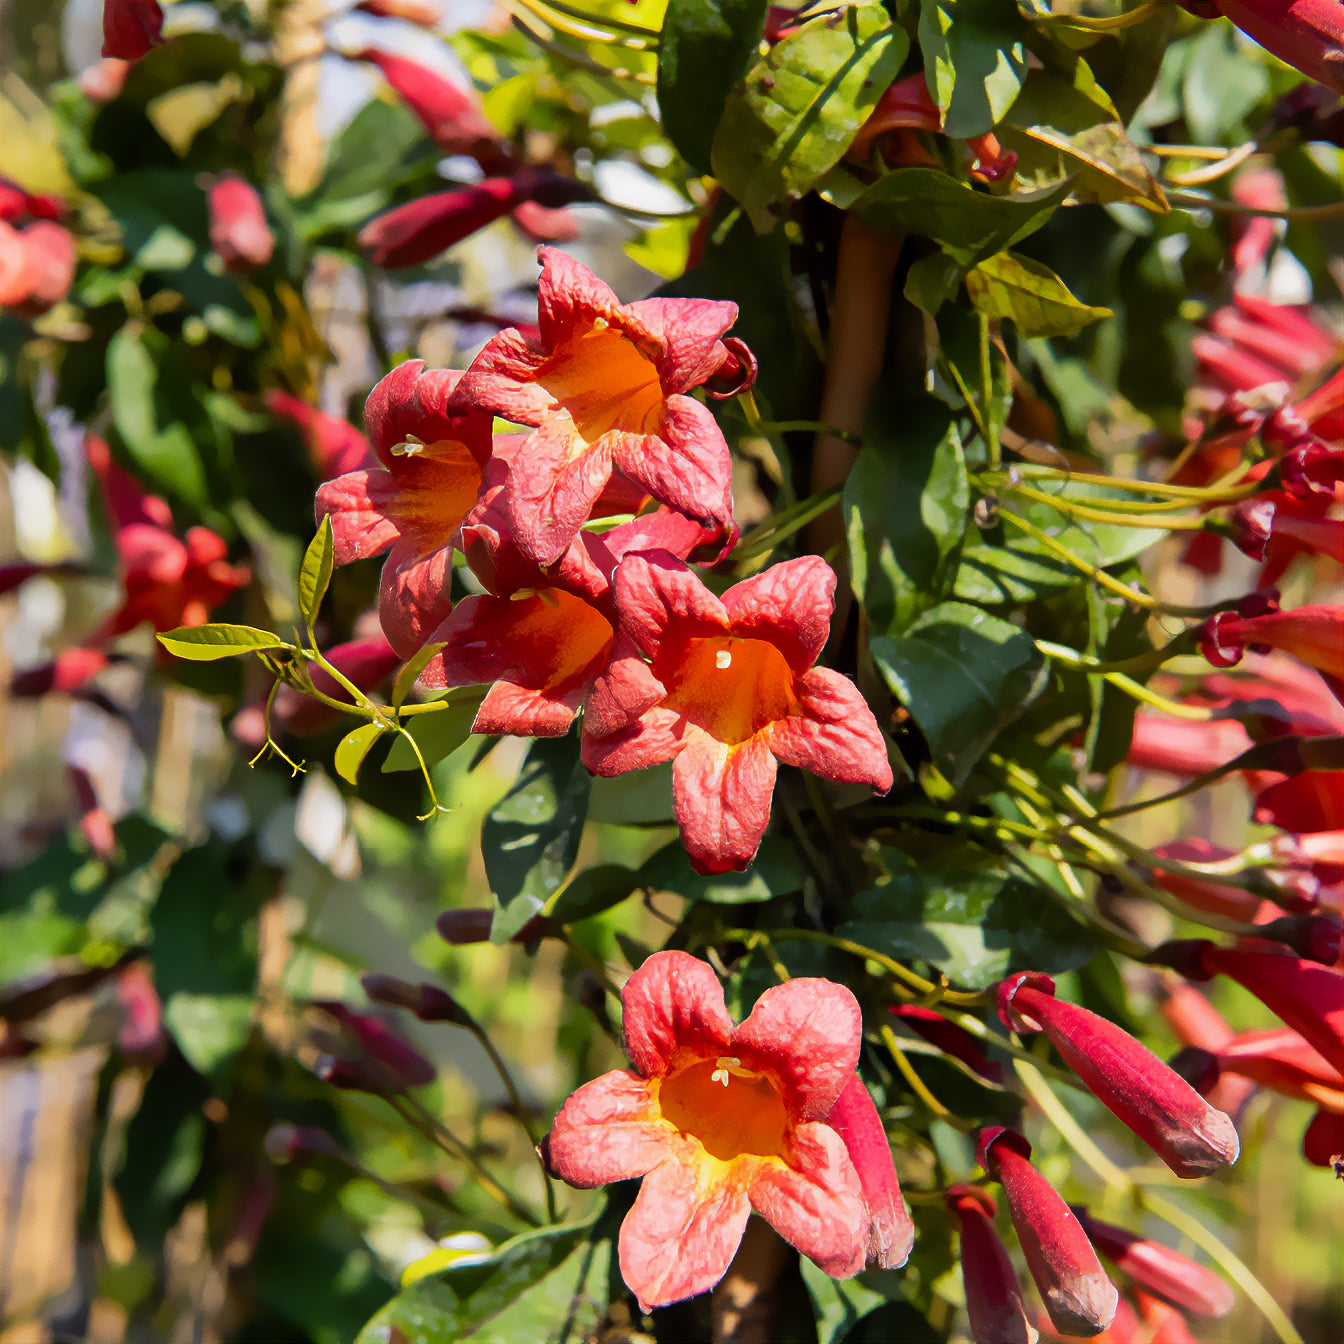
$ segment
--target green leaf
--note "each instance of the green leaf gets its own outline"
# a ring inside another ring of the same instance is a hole
[[[953,587],[953,596],[963,601],[987,605],[1030,601],[1042,595],[1083,581],[1085,577],[1080,570],[1046,553],[1033,554],[1018,544],[999,546],[984,544],[965,547],[961,553]]]
[[[1021,157],[1020,168],[1025,172],[1031,163],[1031,142],[1060,156],[1054,168],[1041,168],[1052,179],[1065,172],[1077,174],[1075,185],[1083,196],[1100,201],[1132,200],[1165,213],[1168,207],[1163,193],[1119,119],[1113,103],[1097,83],[1085,61],[1078,57],[1064,70],[1032,70],[998,134],[1005,147],[1015,149]]]
[[[1052,270],[1038,262],[1007,251],[984,260],[966,276],[967,291],[973,305],[989,317],[1012,320],[1022,337],[1047,337],[1072,335],[1091,323],[1114,315],[1109,308],[1088,305],[1079,301]]]
[[[991,863],[969,863],[964,852],[919,862],[891,850],[882,851],[894,870],[890,882],[854,896],[850,919],[838,926],[837,934],[894,958],[921,957],[960,985],[975,989],[985,988],[1012,971],[1022,969],[1061,970],[1084,964],[1096,948],[1093,934],[1036,885]]]
[[[1066,513],[1047,502],[1009,498],[1006,502],[1011,511],[1021,515],[1088,564],[1104,568],[1132,559],[1150,548],[1159,534],[1152,529],[1100,523],[1088,520],[1072,521]],[[1132,500],[1133,496],[1127,492],[1070,481],[1049,483],[1043,492],[1064,503],[1073,498]],[[1013,548],[1053,561],[1059,559],[1057,552],[1029,536],[1016,533],[1013,537]],[[1012,531],[1012,523],[1006,523],[1005,532]]]
[[[689,164],[699,173],[711,173],[711,151],[715,131],[730,91],[745,72],[761,39],[768,0],[670,0],[660,35],[658,54],[658,99],[664,131]]]
[[[900,403],[900,423],[866,428],[865,441],[846,484],[843,498],[854,592],[863,600],[871,628],[882,632],[903,627],[924,606],[936,601],[949,575],[951,555],[962,539],[971,495],[959,436],[947,408],[930,399]]]
[[[920,0],[919,41],[924,58],[926,83],[943,115],[945,134],[962,139],[987,133],[1003,118],[1019,93],[1027,66],[1023,39],[1029,30],[1014,9],[995,0]]]
[[[926,167],[899,168],[879,179],[852,204],[858,216],[884,233],[916,233],[958,248],[967,255],[959,259],[967,266],[1015,244],[1043,226],[1070,191],[1070,182],[1058,182],[1039,190],[998,196],[973,189],[940,170]]]
[[[186,627],[180,627],[157,636],[160,643],[171,653],[178,657],[195,661],[210,661],[243,654],[271,649],[289,649],[293,647],[273,633],[248,626],[217,623]]]
[[[618,864],[600,864],[580,870],[549,904],[545,914],[561,923],[572,923],[603,912],[622,902],[633,892],[646,885],[636,871]]]
[[[235,1055],[245,1044],[251,1029],[252,998],[250,994],[197,994],[182,990],[167,997],[163,1007],[163,1023],[187,1060],[200,1074],[209,1075]]]
[[[391,702],[393,706],[399,708],[410,693],[417,679],[433,657],[445,647],[445,641],[427,643],[400,669],[393,685]]]
[[[759,234],[770,231],[777,218],[771,208],[807,192],[842,156],[878,99],[891,83],[909,47],[905,31],[893,27],[881,5],[865,0],[810,21],[775,45],[730,95],[713,142],[712,165],[725,190],[742,206]]]
[[[484,692],[482,688],[467,688],[477,694],[450,698],[445,708],[417,715],[405,721],[403,727],[414,739],[427,767],[431,767],[461,747],[471,735],[473,723]],[[410,745],[402,734],[397,735],[382,766],[383,774],[420,769],[420,763]]]
[[[129,324],[111,336],[106,353],[106,375],[114,426],[134,462],[155,484],[203,509],[209,504],[204,470],[194,437],[182,413],[180,375],[169,356],[167,339],[160,333]]]
[[[516,783],[484,821],[481,842],[487,878],[497,902],[491,932],[492,941],[505,942],[544,909],[547,899],[563,884],[577,856],[588,804],[589,776],[579,758],[577,743],[569,737],[535,739]]]
[[[334,765],[338,775],[352,785],[356,784],[359,770],[369,751],[386,730],[382,723],[368,722],[354,729],[343,736],[334,753]]]
[[[611,1270],[610,1240],[595,1241],[591,1225],[550,1227],[518,1236],[500,1246],[487,1260],[455,1266],[416,1281],[385,1305],[362,1329],[355,1344],[384,1344],[394,1339],[403,1344],[443,1344],[468,1338],[475,1344],[550,1344],[595,1336],[609,1297],[608,1281]]]
[[[941,251],[917,259],[909,268],[904,287],[904,298],[928,314],[935,314],[944,302],[952,297],[961,281],[964,270],[956,259]]]
[[[870,648],[874,659],[889,685],[913,717],[928,743],[935,765],[958,788],[1001,729],[1027,707],[1043,686],[1044,661],[1030,635],[1018,626],[969,604],[947,601],[926,612],[901,635],[874,637]]]
[[[680,841],[673,841],[646,860],[639,871],[639,885],[646,888],[671,892],[688,899],[728,905],[756,903],[801,890],[805,873],[793,844],[779,835],[768,835],[750,868],[746,872],[715,874],[696,873]]]
[[[334,566],[334,538],[330,517],[325,515],[313,539],[306,550],[300,568],[297,587],[299,611],[310,633],[316,623],[321,605],[330,583]]]

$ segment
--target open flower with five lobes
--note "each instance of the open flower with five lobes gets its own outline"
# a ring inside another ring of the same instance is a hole
[[[777,760],[837,781],[869,783],[879,793],[891,788],[893,776],[876,718],[854,684],[836,671],[814,666],[828,637],[836,579],[821,557],[809,556],[777,564],[715,596],[688,568],[664,552],[628,556],[617,569],[614,585],[622,629],[648,661],[628,660],[614,668],[621,676],[620,694],[610,697],[630,712],[625,726],[615,714],[587,726],[583,760],[594,774],[610,776],[672,759],[675,814],[693,864],[702,873],[746,868],[756,853],[769,820]]]
[[[317,490],[316,515],[331,518],[337,565],[391,551],[381,573],[379,618],[390,643],[404,659],[413,656],[450,610],[451,545],[461,523],[476,502],[492,447],[490,415],[449,408],[448,401],[460,374],[445,370],[426,370],[419,359],[400,364],[374,387],[365,405],[366,432],[381,465],[349,472],[325,483]]]
[[[510,327],[487,342],[457,386],[455,405],[475,407],[532,429],[503,500],[520,548],[540,565],[556,562],[583,524],[615,468],[657,500],[711,526],[731,527],[730,454],[712,413],[685,393],[707,382],[732,356],[721,338],[738,317],[735,303],[689,299],[647,299],[623,306],[605,283],[563,252],[544,247],[538,252],[543,266],[539,289],[539,336],[535,340]]]
[[[626,984],[622,994],[625,1039],[634,1070],[615,1070],[580,1087],[563,1106],[545,1145],[551,1171],[581,1189],[643,1176],[642,1188],[620,1230],[618,1246],[621,1275],[646,1310],[708,1290],[721,1279],[736,1252],[752,1210],[767,1220],[784,1238],[834,1278],[850,1277],[863,1269],[870,1221],[859,1178],[841,1137],[825,1119],[857,1066],[862,1028],[860,1007],[849,989],[824,979],[798,978],[766,991],[742,1025],[733,1026],[718,979],[707,964],[681,951],[652,955]]]

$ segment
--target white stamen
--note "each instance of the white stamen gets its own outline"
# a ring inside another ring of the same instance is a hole
[[[715,659],[716,667],[721,670],[729,668],[731,664],[731,653],[726,649],[721,649],[716,652]]]
[[[599,331],[607,329],[609,325],[608,321],[604,317],[598,316],[593,320],[593,329]]]
[[[425,443],[415,435],[409,434],[406,439],[392,446],[390,450],[394,456],[415,456],[425,448]]]
[[[721,1067],[715,1070],[711,1076],[711,1081],[719,1082],[726,1088],[729,1082],[729,1069]]]

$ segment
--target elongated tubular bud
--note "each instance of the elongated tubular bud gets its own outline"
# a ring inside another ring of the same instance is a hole
[[[1022,972],[1001,983],[997,994],[1000,1019],[1014,1032],[1043,1030],[1062,1057],[1091,1091],[1180,1177],[1204,1176],[1233,1163],[1239,1154],[1239,1140],[1231,1118],[1209,1105],[1190,1085],[1129,1034],[1106,1019],[1079,1006],[1054,998],[1054,981],[1039,972]]]
[[[870,1094],[857,1073],[845,1084],[826,1121],[841,1136],[858,1175],[871,1218],[867,1256],[868,1262],[885,1269],[895,1269],[905,1264],[913,1244],[914,1228],[902,1197],[888,1138]]]
[[[976,1158],[988,1174],[1002,1182],[1022,1252],[1055,1328],[1066,1335],[1092,1336],[1106,1328],[1115,1316],[1119,1294],[1106,1275],[1082,1225],[1060,1195],[1030,1162],[1031,1145],[1021,1134],[1000,1126],[981,1130]]]
[[[1281,60],[1340,94],[1344,94],[1344,6],[1336,0],[1226,0],[1215,0],[1219,11],[1250,37]]]
[[[992,1221],[998,1205],[987,1193],[974,1185],[952,1185],[945,1193],[946,1204],[958,1220],[961,1238],[961,1263],[971,1335],[976,1344],[1035,1344],[1038,1334],[1026,1315],[1021,1289],[1007,1251]]]
[[[1081,1209],[1075,1209],[1094,1246],[1141,1287],[1196,1315],[1211,1318],[1221,1318],[1230,1312],[1235,1302],[1235,1291],[1221,1276],[1166,1245],[1093,1218]]]

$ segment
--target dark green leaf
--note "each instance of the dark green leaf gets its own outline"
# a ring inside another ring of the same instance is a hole
[[[1129,527],[1085,520],[1072,521],[1063,509],[1042,501],[1013,498],[1005,501],[1012,512],[1020,514],[1089,565],[1107,567],[1136,557],[1153,545],[1160,533],[1148,528]],[[1067,481],[1044,483],[1041,491],[1060,501],[1062,507],[1073,497],[1132,499],[1126,492]],[[1057,553],[1034,538],[1019,533],[1012,538],[1014,547],[1052,561],[1059,558]],[[1012,524],[1006,524],[1005,531],[1012,531]]]
[[[903,635],[874,637],[871,652],[888,683],[915,720],[927,742],[936,766],[958,788],[1003,726],[1021,713],[1041,689],[1044,662],[1032,639],[1022,628],[978,608],[958,602],[945,602],[924,613]]]
[[[1057,276],[1044,264],[1004,251],[983,261],[966,276],[967,292],[974,306],[991,318],[1011,319],[1023,337],[1044,337],[1072,335],[1091,323],[1114,315],[1109,308],[1088,305],[1078,300]]]
[[[712,162],[724,189],[741,205],[760,234],[772,228],[776,217],[771,208],[805,193],[841,158],[876,101],[892,81],[909,47],[904,30],[893,28],[882,6],[864,0],[814,19],[776,44],[730,96],[713,143]]]
[[[990,863],[975,865],[959,855],[920,863],[891,851],[883,851],[895,868],[890,882],[855,896],[849,920],[838,927],[837,934],[895,958],[921,957],[959,984],[979,990],[1017,969],[1060,970],[1080,965],[1090,957],[1096,942],[1088,930],[1037,886]]]
[[[248,626],[217,623],[198,626],[180,627],[157,636],[160,643],[175,656],[195,661],[208,661],[270,649],[287,649],[292,647],[273,633]]]
[[[767,0],[670,0],[661,31],[658,60],[658,99],[664,131],[690,165],[700,173],[711,173],[711,146],[728,95],[755,55],[762,33]]]
[[[113,421],[127,451],[150,480],[201,509],[208,503],[204,470],[190,426],[180,415],[175,392],[178,372],[169,366],[166,339],[159,332],[128,325],[113,335],[107,346],[106,373]]]
[[[589,793],[589,774],[580,762],[577,742],[568,737],[536,739],[532,744],[518,780],[485,821],[482,832],[482,848],[487,877],[497,902],[491,932],[492,941],[505,942],[543,909],[548,898],[560,887],[575,862],[586,816]]]
[[[961,281],[964,268],[953,258],[942,251],[915,260],[908,271],[904,287],[904,294],[907,300],[927,313],[936,314],[941,305],[953,295]]]
[[[549,917],[561,923],[570,923],[596,915],[617,905],[635,891],[646,885],[638,872],[618,864],[600,864],[580,870],[559,894],[547,912]]]
[[[1003,118],[1019,92],[1026,70],[1026,54],[1022,39],[1029,29],[1012,7],[990,0],[920,0],[919,40],[924,59],[926,83],[943,115],[945,134],[962,139],[987,133]]]
[[[639,871],[639,886],[672,892],[691,900],[701,900],[719,904],[742,904],[759,902],[800,890],[804,880],[804,871],[793,844],[779,835],[766,836],[751,867],[746,872],[705,875],[695,872],[680,841],[673,841],[647,859]]]
[[[385,1344],[392,1338],[403,1344],[441,1344],[469,1338],[475,1344],[550,1344],[564,1336],[571,1340],[588,1338],[596,1330],[607,1302],[611,1255],[610,1241],[594,1242],[592,1225],[551,1227],[523,1234],[503,1244],[485,1261],[451,1268],[414,1282],[377,1313],[360,1333],[355,1344]]]
[[[481,697],[480,693],[450,700],[445,708],[429,713],[420,714],[406,720],[403,726],[414,739],[426,766],[431,767],[461,747],[470,736]],[[420,763],[410,745],[399,733],[391,747],[382,767],[383,773],[420,769]]]
[[[971,498],[960,440],[947,408],[930,399],[900,405],[899,423],[866,429],[865,444],[847,481],[843,501],[854,590],[862,598],[871,628],[880,632],[900,629],[924,606],[937,600],[948,573],[950,557],[962,538]]]
[[[898,168],[880,179],[854,202],[853,208],[860,218],[886,233],[912,232],[951,245],[967,255],[958,258],[967,266],[1015,244],[1040,228],[1069,193],[1070,182],[1060,182],[1035,191],[997,196],[973,189],[940,170],[926,167]]]
[[[953,595],[963,601],[981,604],[1016,603],[1029,601],[1039,596],[1082,581],[1085,577],[1080,570],[1043,553],[1032,553],[1015,544],[998,546],[986,544],[967,546],[962,550],[953,586]]]
[[[324,516],[313,539],[306,550],[300,568],[297,589],[299,611],[310,632],[317,620],[321,605],[329,586],[334,566],[334,540],[330,517]]]
[[[338,775],[352,785],[356,784],[359,770],[366,756],[373,746],[383,735],[386,730],[382,724],[370,722],[356,728],[344,735],[335,750],[333,763]]]

